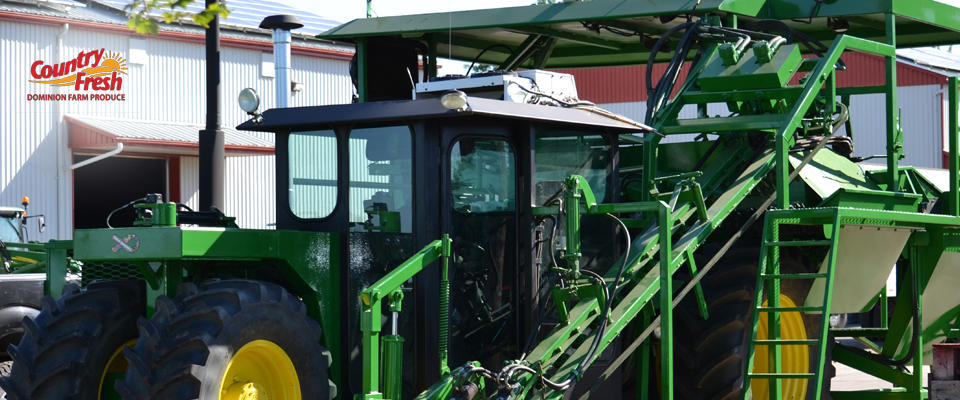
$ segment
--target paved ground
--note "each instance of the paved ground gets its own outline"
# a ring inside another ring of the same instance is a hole
[[[834,362],[837,372],[837,374],[831,382],[831,386],[832,390],[843,391],[849,391],[888,388],[892,388],[892,384],[863,373],[847,366]],[[856,341],[850,340],[841,340],[841,343],[862,348]],[[929,366],[924,366],[923,376],[926,385],[927,376],[929,372]]]
[[[892,384],[862,373],[849,367],[837,363],[833,363],[837,369],[837,376],[831,381],[832,390],[843,391],[863,390],[885,388],[891,388]],[[927,377],[929,373],[929,366],[924,366],[923,374],[925,385],[927,381]]]

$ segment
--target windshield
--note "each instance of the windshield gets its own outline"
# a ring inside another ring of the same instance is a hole
[[[537,134],[536,145],[536,179],[537,201],[538,206],[563,188],[564,181],[571,175],[579,175],[586,178],[599,203],[606,201],[611,171],[609,153],[610,147],[602,136],[596,135],[586,135],[582,133],[562,131],[542,131]]]
[[[7,242],[21,242],[19,235],[18,230],[18,218],[12,218],[0,217],[0,240]]]

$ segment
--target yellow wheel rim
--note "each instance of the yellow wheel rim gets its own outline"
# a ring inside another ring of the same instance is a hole
[[[134,347],[137,341],[136,338],[125,343],[116,350],[111,356],[102,374],[99,387],[99,399],[104,397],[103,389],[108,374],[122,374],[126,372],[128,364],[126,359],[122,354],[123,349],[127,347]],[[108,390],[112,392],[113,388],[109,386]]]
[[[809,373],[809,352],[808,345],[786,345],[781,347],[781,355],[780,364],[782,373]],[[804,321],[800,312],[781,312],[780,335],[782,339],[802,340],[807,339]],[[782,389],[783,399],[799,400],[805,399],[808,383],[808,379],[787,379],[782,381]],[[757,345],[755,351],[753,373],[765,373],[770,372],[770,365],[768,345]],[[751,380],[751,391],[754,399],[769,399],[769,381],[764,379]],[[761,315],[757,338],[761,340],[768,339],[769,335],[768,321],[765,315]],[[795,303],[787,296],[781,293],[780,300],[781,307],[796,307]],[[762,306],[767,307],[767,301]]]
[[[221,383],[219,400],[300,400],[301,396],[298,376],[295,368],[289,356],[278,346],[272,342],[265,340],[257,340],[244,345],[231,359]]]

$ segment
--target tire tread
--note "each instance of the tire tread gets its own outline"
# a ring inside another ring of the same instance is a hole
[[[111,355],[117,348],[109,349],[116,342],[123,343],[136,337],[136,319],[145,313],[144,290],[142,282],[132,281],[105,281],[92,283],[82,290],[75,284],[66,285],[60,298],[54,299],[50,296],[43,296],[41,313],[33,320],[27,318],[23,319],[24,335],[19,345],[10,345],[8,351],[14,363],[9,376],[0,378],[0,385],[7,393],[7,400],[25,399],[43,400],[50,399],[83,399],[96,398],[100,384],[99,375],[92,372],[102,360],[105,365],[104,352]]]

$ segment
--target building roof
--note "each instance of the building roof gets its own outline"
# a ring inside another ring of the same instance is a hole
[[[319,34],[331,28],[338,26],[340,22],[325,18],[306,11],[294,8],[278,2],[265,0],[230,0],[226,6],[232,11],[228,18],[221,20],[221,28],[230,27],[259,30],[259,26],[265,17],[272,15],[286,14],[295,15],[300,19],[304,27],[291,31],[296,35],[310,36]],[[104,5],[119,11],[123,12],[125,7],[130,4],[130,0],[91,0],[91,2]],[[186,11],[190,13],[198,13],[204,9],[204,2],[199,1],[186,6]],[[160,17],[162,10],[154,10],[151,15]]]
[[[71,21],[93,23],[96,27],[145,37],[172,38],[195,35],[201,39],[205,34],[205,29],[189,20],[168,24],[158,21],[159,31],[157,36],[139,35],[130,30],[127,26],[128,17],[121,7],[105,3],[112,0],[90,0],[88,4],[73,0],[59,0],[48,3],[41,0],[35,5],[0,1],[0,20],[7,20],[17,22],[51,24],[71,23],[71,28],[75,27]],[[293,32],[293,53],[297,54],[299,50],[315,50],[319,52],[340,53],[348,59],[353,51],[353,47],[314,38],[314,31],[323,31],[336,22],[317,16],[301,17],[306,26]],[[261,42],[263,50],[269,51],[272,47],[271,31],[259,27],[251,22],[249,13],[242,12],[237,8],[235,20],[228,18],[221,21],[221,37],[224,45],[228,46],[236,42]],[[287,7],[277,12],[295,12],[299,16],[308,13]],[[306,24],[316,23],[315,27]],[[228,7],[234,7],[232,1]],[[320,20],[327,21],[320,25]],[[124,0],[120,2],[130,3]]]
[[[920,68],[945,76],[950,77],[955,76],[960,77],[960,55],[933,48],[915,48],[911,49],[901,49],[897,51],[898,61],[905,62]]]
[[[111,150],[119,143],[123,143],[125,152],[196,155],[199,149],[198,133],[205,125],[104,117],[84,115],[66,115],[65,119],[68,123],[69,147],[74,149]],[[275,151],[273,143],[249,133],[239,131],[231,127],[221,127],[224,134],[225,151],[234,155],[249,154],[271,154]]]

